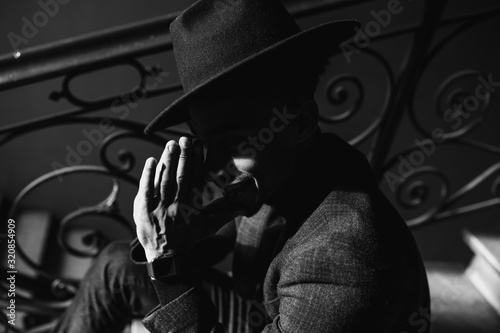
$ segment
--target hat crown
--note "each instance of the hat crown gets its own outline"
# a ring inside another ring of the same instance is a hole
[[[281,3],[275,0],[200,0],[181,13],[171,24],[170,31],[174,48],[174,53],[177,64],[181,82],[186,93],[191,91],[232,66],[256,53],[300,32],[300,29]]]

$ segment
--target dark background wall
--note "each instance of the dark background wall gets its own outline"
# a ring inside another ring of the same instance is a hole
[[[431,60],[420,80],[415,93],[415,112],[417,119],[429,129],[447,126],[436,111],[435,96],[437,89],[447,77],[460,70],[476,70],[486,76],[492,73],[493,80],[500,81],[499,40],[496,32],[500,30],[500,20],[494,19],[485,21],[460,35]],[[194,1],[71,0],[59,7],[58,12],[22,46],[32,47],[181,10]],[[23,135],[0,148],[0,193],[10,201],[31,181],[52,170],[54,161],[64,162],[68,146],[75,148],[85,137],[82,131],[93,129],[88,123],[57,126]],[[347,64],[343,56],[334,57],[321,83],[317,95],[323,115],[341,112],[325,102],[324,85],[338,73],[354,73],[363,83],[365,94],[360,110],[352,119],[343,123],[323,126],[324,130],[333,131],[350,140],[380,114],[387,91],[387,73],[377,60],[362,50],[360,54],[353,54],[351,63]],[[425,260],[453,261],[466,262],[470,257],[469,251],[462,241],[460,232],[464,228],[498,230],[500,211],[498,207],[437,223],[414,231]],[[75,175],[60,182],[54,181],[32,192],[22,203],[23,208],[49,210],[55,222],[77,208],[97,204],[109,194],[111,182],[109,178],[95,175]],[[51,92],[60,90],[61,79],[0,92],[0,126],[17,123],[70,108],[70,104],[63,100],[57,102],[47,99]],[[438,166],[450,179],[450,190],[455,191],[498,160],[498,155],[454,145],[438,145],[434,154],[425,160],[425,164]],[[125,66],[118,66],[109,70],[83,76],[73,82],[72,88],[83,98],[91,100],[129,90],[137,84],[137,74]],[[0,54],[12,53],[13,49],[8,37],[9,33],[21,35],[25,16],[29,21],[42,8],[37,1],[2,1],[0,5]],[[374,20],[369,11],[386,9],[388,1],[373,1],[334,12],[328,12],[298,21],[303,29],[326,21],[344,18],[356,18],[365,23]],[[370,44],[371,48],[379,51],[397,74],[408,49],[412,34],[405,34],[397,37]],[[483,123],[469,134],[472,138],[500,146],[498,100],[495,92]],[[131,174],[138,176],[145,157],[161,155],[161,147],[130,139],[124,139],[113,145],[111,155],[115,160],[118,149],[127,148],[135,154],[137,162]],[[421,20],[424,1],[401,1],[402,11],[391,18],[387,31],[416,24]],[[126,119],[146,123],[165,106],[177,97],[177,94],[141,101]],[[394,155],[413,142],[424,137],[416,131],[406,115],[400,127],[393,130],[397,133],[390,155]],[[448,3],[444,17],[451,17],[495,6],[497,1],[471,1],[461,0]],[[145,63],[152,65],[159,64],[168,75],[162,84],[176,83],[178,79],[172,54],[163,53],[140,59]],[[124,184],[120,196],[120,207],[124,216],[131,219],[131,204],[136,191],[134,186]],[[474,203],[491,197],[492,179],[462,200],[459,204]],[[110,220],[103,219],[93,223],[111,238],[128,235]],[[94,147],[92,152],[83,158],[80,164],[100,165],[99,148]],[[475,87],[478,80],[473,77],[455,83],[455,87]],[[64,261],[76,263],[72,267],[84,267],[83,262],[68,256]],[[395,195],[384,181],[382,187],[393,202]],[[453,27],[438,30],[437,41],[446,35]],[[398,207],[404,216],[410,218],[418,213]],[[106,109],[96,114],[113,117],[117,115]],[[369,141],[357,147],[366,153],[369,146]],[[433,188],[439,185],[438,179],[430,179]],[[435,191],[430,194],[429,201],[435,200]]]

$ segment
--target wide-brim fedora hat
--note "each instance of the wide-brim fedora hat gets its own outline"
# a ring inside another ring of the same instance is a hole
[[[182,123],[189,119],[188,104],[197,94],[221,84],[239,84],[231,81],[238,78],[237,74],[264,62],[277,54],[289,52],[307,52],[313,54],[323,54],[329,57],[340,51],[339,45],[354,34],[360,22],[354,20],[345,20],[330,22],[302,31],[281,3],[276,0],[199,0],[182,12],[170,25],[170,31],[176,63],[184,94],[156,116],[145,129],[145,134],[150,134],[161,129]]]

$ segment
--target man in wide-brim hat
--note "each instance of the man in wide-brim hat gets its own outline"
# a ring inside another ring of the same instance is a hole
[[[160,159],[149,158],[145,163],[134,205],[134,215],[138,239],[133,244],[131,255],[134,261],[146,263],[127,271],[130,264],[123,259],[124,247],[107,250],[96,262],[106,271],[123,271],[104,275],[95,266],[87,279],[106,280],[106,286],[121,285],[98,318],[87,321],[91,328],[104,330],[106,323],[119,323],[126,307],[146,308],[144,298],[153,290],[147,281],[140,287],[123,283],[134,274],[145,276],[146,271],[153,283],[160,304],[145,317],[144,325],[152,332],[236,332],[238,327],[257,332],[429,332],[429,293],[425,272],[417,246],[405,223],[379,190],[365,157],[333,134],[322,134],[318,127],[318,110],[314,98],[315,86],[328,58],[338,52],[340,43],[350,37],[359,23],[352,21],[337,21],[301,31],[282,5],[274,0],[200,0],[184,11],[170,26],[174,52],[185,94],[158,115],[144,131],[150,133],[184,122],[188,123],[195,137],[168,142]],[[206,268],[224,256],[230,249],[234,251],[232,274],[234,286],[215,281],[204,283]],[[207,177],[222,193],[216,200],[207,200]],[[100,299],[92,296],[91,287],[77,295],[85,294],[93,307]],[[142,287],[143,297],[125,288]]]

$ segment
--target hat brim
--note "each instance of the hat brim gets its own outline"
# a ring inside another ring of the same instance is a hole
[[[341,20],[323,24],[301,32],[291,36],[244,59],[228,67],[223,71],[195,87],[172,103],[155,117],[147,126],[144,131],[145,134],[151,134],[159,130],[185,122],[189,119],[188,104],[191,99],[196,95],[217,84],[224,80],[230,74],[234,74],[235,71],[243,69],[256,61],[264,58],[287,47],[299,44],[309,44],[325,51],[329,50],[325,55],[329,57],[339,53],[340,51],[339,44],[345,41],[356,33],[355,28],[360,26],[360,22],[353,20]]]

